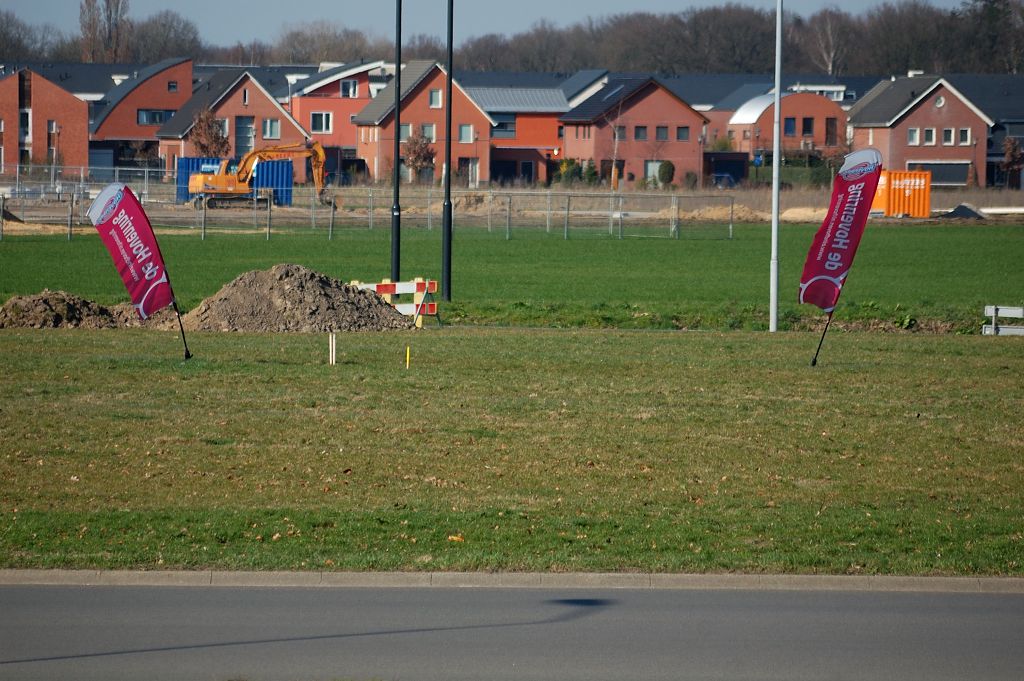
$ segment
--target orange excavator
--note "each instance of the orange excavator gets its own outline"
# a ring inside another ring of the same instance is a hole
[[[320,203],[330,203],[324,199],[325,181],[325,151],[319,142],[314,141],[272,146],[251,151],[243,156],[238,163],[236,168],[232,168],[230,159],[222,161],[217,173],[196,173],[190,176],[188,186],[190,193],[195,195],[209,207],[229,206],[240,202],[252,200],[252,188],[251,184],[256,166],[261,161],[300,157],[310,158],[311,164],[311,173]],[[267,195],[263,198],[270,202],[270,189]]]

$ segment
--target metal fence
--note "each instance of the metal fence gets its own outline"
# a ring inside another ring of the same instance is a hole
[[[306,229],[321,231],[330,239],[338,229],[390,229],[394,193],[390,186],[330,187],[326,193],[327,203],[322,203],[311,185],[294,187],[292,205],[285,207],[254,200],[228,208],[207,208],[199,202],[179,203],[176,190],[179,179],[174,172],[156,169],[102,168],[19,167],[0,174],[0,196],[8,215],[25,223],[66,227],[69,239],[77,229],[89,229],[87,213],[90,202],[109,181],[125,182],[137,193],[155,227],[191,229],[205,239],[209,232],[258,232],[267,234]],[[704,194],[644,192],[620,193],[581,190],[457,190],[452,191],[454,228],[484,230],[508,239],[531,238],[732,238],[736,201],[730,193]],[[444,190],[435,186],[402,185],[399,200],[403,227],[431,229],[441,228]],[[0,218],[0,239],[4,220]]]

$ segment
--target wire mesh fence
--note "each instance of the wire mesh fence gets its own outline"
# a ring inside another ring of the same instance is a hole
[[[391,186],[332,187],[319,197],[313,186],[296,186],[290,193],[291,205],[278,205],[257,193],[237,199],[229,207],[211,208],[202,200],[182,200],[179,184],[188,180],[158,169],[114,168],[16,168],[0,174],[0,200],[3,204],[0,239],[6,222],[65,228],[70,239],[77,230],[91,229],[86,215],[91,201],[108,182],[125,182],[137,194],[156,228],[188,229],[204,239],[211,233],[275,234],[310,229],[330,239],[342,230],[389,229],[396,203]],[[578,239],[601,238],[732,239],[735,213],[735,198],[729,194],[616,193],[592,191],[461,189],[451,191],[454,229],[484,230],[507,239],[538,238]],[[429,230],[442,227],[444,193],[441,187],[406,185],[399,187],[398,206],[402,226]]]

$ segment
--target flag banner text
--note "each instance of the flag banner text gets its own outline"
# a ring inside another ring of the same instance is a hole
[[[826,312],[832,312],[836,304],[851,267],[865,227],[881,171],[881,156],[876,149],[866,149],[849,154],[835,178],[829,210],[811,245],[799,284],[799,302],[814,304]]]
[[[90,218],[112,258],[140,318],[145,319],[162,308],[173,303],[174,299],[166,269],[149,220],[136,196],[125,184],[113,183],[104,188],[93,202],[88,212]]]

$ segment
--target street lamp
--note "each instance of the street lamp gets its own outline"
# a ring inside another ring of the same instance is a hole
[[[400,197],[400,133],[401,127],[400,116],[401,94],[401,40],[402,18],[402,0],[396,0],[395,70],[394,83],[395,87],[394,102],[394,133],[393,166],[393,198],[391,232],[391,281],[400,281],[400,240],[401,220]]]
[[[452,230],[451,173],[452,156],[451,151],[452,121],[453,17],[453,0],[448,0],[447,15],[447,59],[445,115],[445,156],[443,176],[444,193],[442,229],[442,300],[451,302],[451,252]]]

